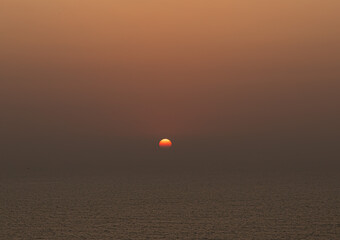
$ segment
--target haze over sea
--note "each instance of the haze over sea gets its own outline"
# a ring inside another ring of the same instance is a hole
[[[0,240],[147,239],[161,239],[322,240],[340,240],[340,13],[340,0],[113,0],[28,0],[0,0]],[[162,138],[169,138],[174,145],[167,151],[161,151],[157,145]]]

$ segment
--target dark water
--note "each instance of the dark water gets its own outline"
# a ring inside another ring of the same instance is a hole
[[[112,174],[71,177],[41,177],[26,175],[11,177],[2,177],[0,185],[0,239],[146,239],[323,239],[327,240],[340,239],[340,185],[338,175],[309,173],[279,174],[275,173],[261,174],[253,174],[237,172],[229,173],[188,174],[124,174],[118,175]]]

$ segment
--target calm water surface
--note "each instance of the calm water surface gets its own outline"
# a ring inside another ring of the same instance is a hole
[[[248,174],[244,173],[194,174],[134,174],[79,177],[43,177],[27,176],[2,178],[0,186],[0,239],[147,239],[292,239],[340,239],[340,184],[336,176],[312,174]]]

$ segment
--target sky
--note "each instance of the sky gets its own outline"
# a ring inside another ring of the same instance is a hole
[[[133,152],[154,153],[158,140],[166,136],[172,140],[178,155],[188,156],[204,150],[206,155],[225,156],[227,151],[249,152],[263,154],[274,151],[276,156],[283,156],[282,152],[297,151],[301,154],[318,152],[320,157],[327,153],[331,159],[337,152],[340,130],[340,2],[336,0],[215,0],[211,1],[193,0],[114,0],[59,0],[55,1],[35,0],[0,0],[0,74],[1,140],[6,158],[10,156],[55,156],[63,152],[62,156],[70,156],[69,151],[82,153],[92,150],[97,154],[124,156]]]

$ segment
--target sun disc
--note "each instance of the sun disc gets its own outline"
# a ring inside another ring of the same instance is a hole
[[[159,147],[162,148],[170,148],[172,146],[172,142],[168,139],[164,138],[166,139],[162,139],[159,143]]]

